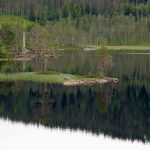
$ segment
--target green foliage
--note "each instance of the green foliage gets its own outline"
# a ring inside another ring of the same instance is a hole
[[[44,0],[39,1],[35,0],[31,0],[26,2],[20,1],[22,0],[14,1],[10,1],[10,5],[7,5],[6,1],[5,0],[1,0],[0,4],[1,14],[10,14],[23,16],[33,21],[38,21],[42,24],[46,23],[47,20],[51,21],[58,20],[62,18],[68,19],[67,18],[69,17],[73,19],[77,19],[77,20],[81,17],[88,15],[96,15],[94,16],[101,15],[108,16],[112,17],[117,15],[115,14],[121,15],[123,14],[128,15],[132,15],[137,18],[139,17],[146,16],[150,15],[149,7],[150,5],[149,1],[137,1],[135,0],[134,2],[129,0],[125,1],[119,0],[112,0],[114,1],[108,0],[103,1],[101,0],[96,0],[92,1],[88,0],[85,1],[81,0],[58,0],[54,1]],[[10,6],[14,6],[13,8]],[[20,5],[17,4],[19,3]]]
[[[124,14],[126,15],[130,15],[135,16],[136,19],[138,19],[144,16],[148,16],[150,12],[149,13],[149,8],[146,4],[142,4],[144,3],[137,5],[128,3],[125,5]]]
[[[21,49],[21,34],[22,30],[27,30],[30,35],[27,37],[31,38],[35,46],[37,45],[37,48],[32,46],[32,50],[33,49],[41,48],[39,43],[45,41],[50,45],[46,44],[49,48],[52,43],[58,47],[82,47],[86,45],[145,45],[149,45],[150,41],[150,2],[138,1],[115,1],[117,0],[112,1],[108,0],[103,1],[93,0],[95,1],[64,0],[60,1],[56,0],[55,2],[46,0],[44,1],[32,1],[25,2],[25,5],[17,5],[19,1],[15,1],[9,2],[14,5],[15,10],[9,8],[8,4],[2,9],[0,4],[1,11],[0,20],[0,29],[4,24],[8,24],[14,31],[15,35],[14,41],[10,40],[12,36],[9,37],[10,42],[2,42],[0,49],[5,49],[13,48],[17,50]],[[39,28],[43,28],[45,30],[44,33],[40,33],[30,34],[35,28],[33,20],[36,24],[40,24]],[[29,49],[32,42],[28,42]],[[3,0],[0,3],[5,3]],[[19,16],[12,16],[17,14]],[[24,10],[20,12],[19,10]],[[33,21],[26,20],[28,19]]]
[[[20,50],[22,47],[22,32],[25,30],[30,30],[34,24],[33,22],[26,20],[21,17],[19,17],[8,15],[1,15],[0,18],[0,51],[8,50],[11,49]]]
[[[70,2],[65,3],[63,7],[62,8],[62,12],[63,16],[62,14],[63,17],[69,19],[67,18],[74,19],[78,19],[82,16],[84,15],[83,5],[81,5],[73,3],[73,1],[68,1]]]
[[[1,41],[0,44],[0,52],[4,51],[5,49],[5,48],[2,43]]]
[[[3,45],[8,49],[10,49],[12,45],[15,38],[15,35],[13,30],[11,26],[7,24],[3,24],[0,30],[0,37]]]
[[[51,45],[52,41],[51,34],[46,30],[47,29],[41,26],[37,23],[31,28],[32,29],[28,32],[27,33],[27,48],[34,50],[40,51],[41,50],[46,50],[51,48],[52,44]]]
[[[7,24],[13,28],[18,24],[20,26],[21,26],[26,29],[30,29],[33,25],[34,23],[26,19],[25,19],[22,17],[10,15],[0,15],[0,29],[3,24]]]
[[[54,23],[56,22],[49,22],[46,27],[48,29],[49,33],[51,33],[53,41],[58,45],[62,45],[64,47],[78,47],[80,44],[80,46],[85,44],[87,39],[87,34],[83,30],[77,29],[73,23],[68,22],[68,20],[66,21],[67,20],[63,20],[61,21]]]
[[[15,57],[13,56],[15,55],[11,54],[0,52],[0,58],[10,58]]]

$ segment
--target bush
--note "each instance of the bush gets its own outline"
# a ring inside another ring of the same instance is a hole
[[[1,45],[4,45],[0,47],[3,47],[4,46],[8,49],[10,49],[12,45],[15,38],[15,34],[13,30],[10,25],[6,24],[3,24],[1,30],[0,28],[0,33]]]
[[[0,52],[1,52],[5,49],[3,45],[2,44],[1,42],[0,45]]]
[[[51,48],[51,36],[49,32],[44,28],[38,24],[35,24],[31,29],[28,33],[27,31],[27,48],[30,49],[39,51],[43,49],[43,50],[47,50]]]

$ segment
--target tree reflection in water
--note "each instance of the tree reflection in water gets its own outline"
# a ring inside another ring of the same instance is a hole
[[[106,55],[109,61],[113,60],[115,65],[110,68],[106,64],[105,76],[119,77],[119,82],[116,84],[110,84],[91,86],[66,87],[56,84],[50,84],[27,82],[0,82],[0,116],[15,121],[20,121],[27,123],[41,124],[49,127],[56,128],[58,127],[64,129],[68,128],[77,130],[78,129],[97,134],[103,133],[104,135],[108,135],[115,138],[118,138],[144,141],[142,142],[150,141],[150,79],[149,81],[150,71],[149,69],[150,59],[148,55],[127,55],[115,51],[110,57],[110,54]],[[43,72],[53,70],[60,72],[70,73],[74,74],[85,75],[89,73],[98,75],[101,69],[98,62],[104,60],[100,59],[100,55],[94,52],[80,52],[76,51],[74,52],[69,52],[69,54],[65,52],[59,58],[52,58],[51,62],[45,66],[44,59],[42,58],[36,58],[31,62],[26,64],[26,71],[39,71],[43,70]],[[21,63],[9,64],[1,63],[0,68],[1,72],[15,72],[21,71],[22,67]]]
[[[17,82],[11,83],[1,82],[0,87],[0,113],[1,117],[6,118],[15,121],[21,121],[27,123],[41,124],[48,127],[57,128],[57,127],[65,129],[68,128],[76,130],[78,129],[83,130],[97,134],[103,133],[104,135],[108,135],[112,137],[134,140],[149,141],[150,137],[149,127],[150,123],[149,119],[150,113],[150,105],[147,104],[149,98],[148,93],[146,95],[146,89],[144,88],[134,95],[134,90],[132,86],[128,85],[125,89],[129,93],[123,95],[124,89],[119,88],[115,85],[109,84],[93,86],[67,87],[55,84],[52,85],[43,83],[23,82]],[[142,96],[143,101],[139,100]]]

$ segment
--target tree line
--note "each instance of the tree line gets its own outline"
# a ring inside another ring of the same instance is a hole
[[[38,44],[34,43],[42,43],[38,41],[43,41],[43,44],[41,44],[39,49],[43,49],[52,46],[49,42],[54,44],[54,46],[64,47],[65,45],[69,46],[73,46],[80,45],[78,46],[91,45],[133,45],[138,44],[142,45],[146,44],[148,45],[150,41],[150,0],[0,0],[0,15],[10,15],[21,16],[22,18],[30,20],[34,22],[30,27],[26,28],[27,35],[28,39],[33,38],[33,40],[28,40],[27,44],[27,48],[32,49],[38,49]],[[4,47],[14,49],[19,49],[21,46],[21,33],[23,29],[23,25],[18,27],[16,22],[16,28],[13,27],[13,32],[12,30],[12,26],[2,25],[0,27],[0,50]],[[12,32],[11,37],[7,38],[9,33]],[[37,34],[33,34],[33,32],[38,32]],[[5,27],[9,28],[9,32]],[[36,48],[32,47],[36,46]]]
[[[43,22],[47,20],[56,20],[69,17],[73,19],[78,19],[82,16],[89,15],[96,15],[114,16],[119,14],[126,15],[131,15],[136,17],[136,18],[149,15],[150,13],[150,1],[148,0],[14,0],[1,0],[0,3],[0,13],[3,14],[8,14],[19,15],[25,16],[25,17],[34,21],[37,20]]]

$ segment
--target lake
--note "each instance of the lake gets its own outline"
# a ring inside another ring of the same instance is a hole
[[[40,149],[42,148],[47,149],[53,147],[53,149],[67,148],[68,149],[77,149],[81,148],[92,149],[98,149],[101,147],[104,149],[109,149],[114,147],[116,149],[148,149],[150,140],[150,58],[149,51],[140,51],[136,52],[122,51],[112,51],[105,57],[108,61],[103,69],[105,72],[105,76],[115,77],[119,79],[119,83],[109,83],[101,85],[87,85],[70,87],[59,84],[53,84],[29,81],[4,81],[0,82],[0,134],[0,143],[2,143],[2,149],[8,149],[12,147],[15,149],[22,149],[22,145],[24,145],[24,149]],[[98,74],[100,69],[101,54],[97,52],[69,51],[65,51],[60,53],[58,57],[50,58],[41,56],[35,58],[31,61],[27,62],[18,62],[12,63],[0,62],[0,72],[10,74],[16,72],[50,71],[55,71],[69,74],[88,75]]]

